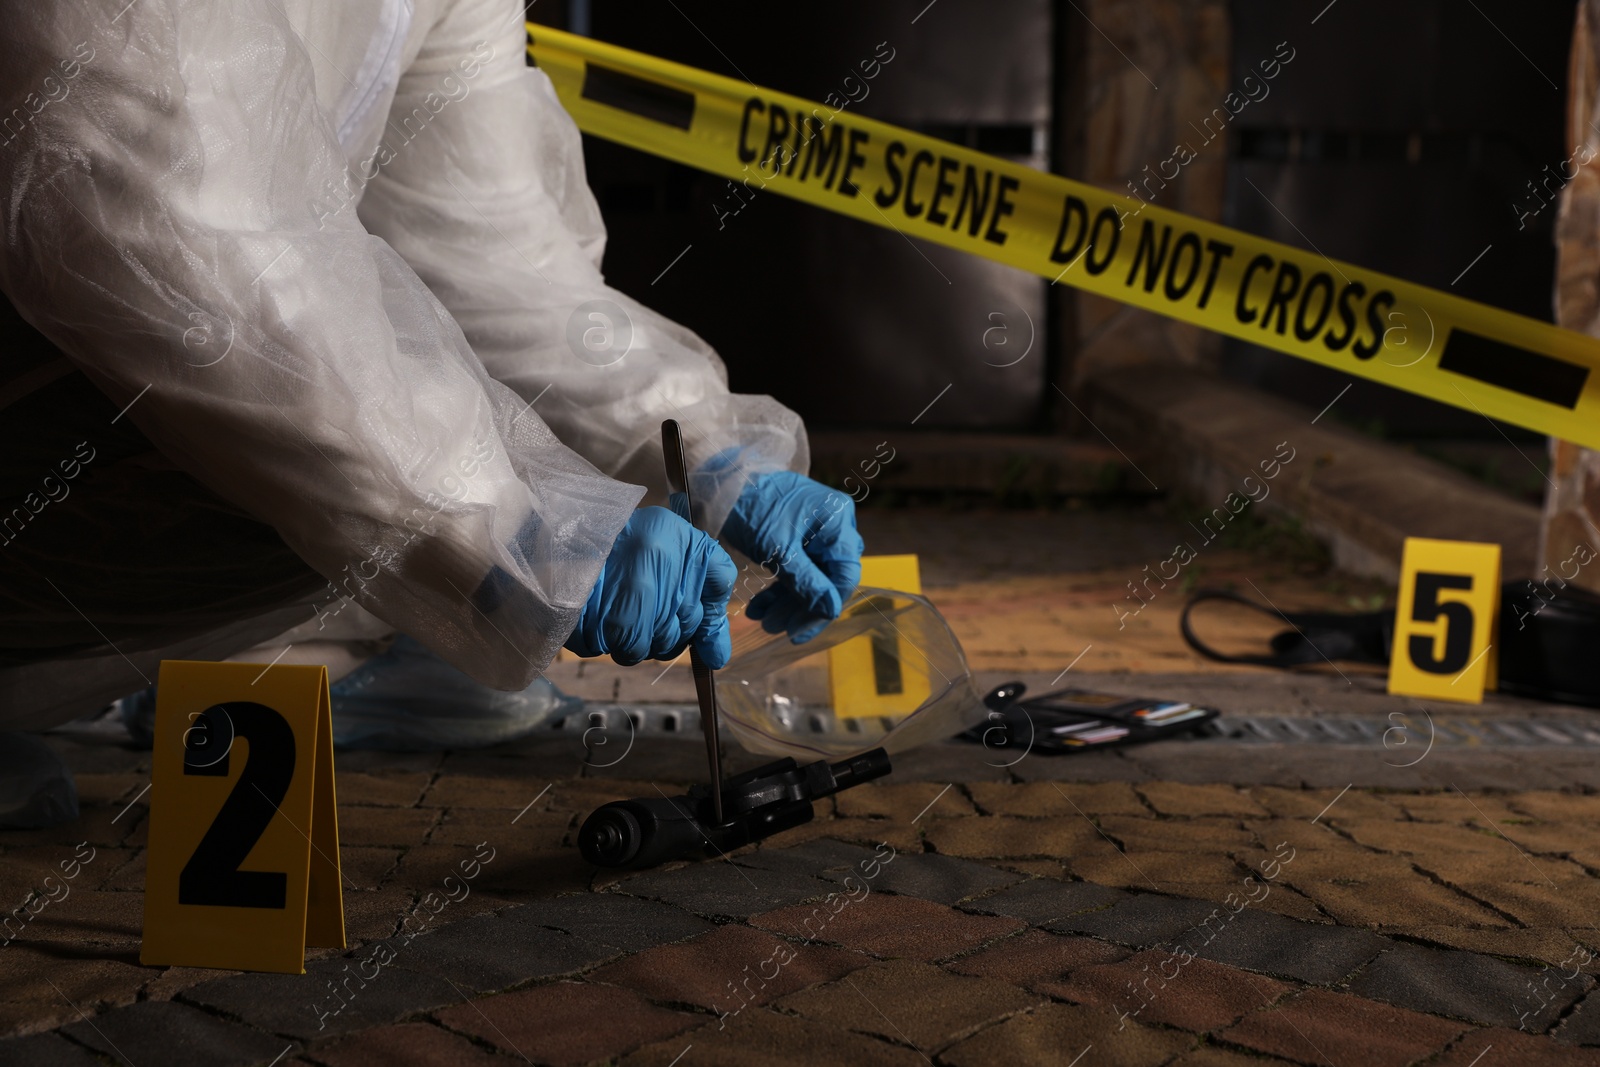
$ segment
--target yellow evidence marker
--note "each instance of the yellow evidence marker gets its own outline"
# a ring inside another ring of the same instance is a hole
[[[1388,684],[1389,693],[1480,704],[1485,690],[1497,685],[1497,654],[1494,645],[1499,613],[1501,547],[1496,544],[1411,538],[1405,539]]]
[[[829,650],[830,691],[835,714],[839,719],[873,717],[897,718],[910,714],[929,698],[932,689],[923,655],[902,638],[873,634],[852,638]],[[918,594],[922,593],[917,555],[863,556],[861,586]],[[872,599],[854,609],[858,613],[889,609],[893,601],[876,606]]]
[[[303,974],[306,946],[345,947],[345,937],[338,844],[328,679],[325,666],[163,661],[158,678],[142,963]]]

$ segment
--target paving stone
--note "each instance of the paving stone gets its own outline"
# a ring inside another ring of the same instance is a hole
[[[439,819],[439,812],[435,809],[367,806],[350,806],[340,810],[338,817],[339,842],[341,846],[381,846],[410,847],[422,844]]]
[[[1060,860],[1004,860],[991,862],[1000,869],[1011,870],[1031,878],[1045,878],[1060,881],[1065,880],[1069,877],[1065,866]]]
[[[1096,822],[1103,831],[1121,844],[1128,853],[1139,854],[1150,851],[1176,851],[1191,854],[1209,851],[1224,852],[1255,847],[1255,835],[1237,818],[1212,816],[1180,819],[1170,818],[1156,819],[1147,814],[1138,816],[1106,815],[1097,817]]]
[[[137,945],[142,937],[143,917],[142,894],[116,891],[103,891],[78,888],[59,901],[45,904],[18,939],[19,943],[49,943],[78,942],[102,945]]]
[[[908,823],[919,817],[946,816],[969,816],[975,814],[975,808],[959,787],[944,788],[940,785],[923,782],[897,783],[872,782],[835,794],[836,813],[844,817],[879,817]]]
[[[496,840],[491,861],[480,863],[476,877],[470,881],[469,890],[513,899],[529,900],[588,889],[595,869],[585,861],[575,847],[540,847],[538,840]],[[455,891],[447,886],[446,879],[453,879],[450,886],[463,879],[463,871],[470,871],[480,850],[469,844],[428,844],[409,849],[388,882],[411,888],[421,893]]]
[[[1386,931],[1405,932],[1431,925],[1474,925],[1484,928],[1511,928],[1511,922],[1451,889],[1418,879],[1390,883],[1380,878],[1354,885],[1322,884],[1296,882],[1295,887],[1335,920],[1343,925],[1375,928]]]
[[[444,753],[434,752],[399,753],[391,752],[350,750],[340,749],[335,752],[336,780],[341,780],[346,773],[397,774],[426,774],[431,777],[449,757]]]
[[[649,1042],[658,1041],[704,1023],[704,1017],[656,1007],[629,989],[590,983],[559,982],[483,1000],[437,1013],[437,1018],[447,1026],[527,1060],[556,1067],[571,1067],[596,1061],[611,1060]]]
[[[452,770],[440,775],[426,791],[426,806],[471,809],[491,809],[506,812],[502,823],[507,823],[520,812],[531,807],[527,814],[545,810],[549,800],[549,794],[540,795],[551,783],[526,774],[507,777],[493,777],[466,774]]]
[[[1310,782],[1296,757],[1307,751],[1305,746],[1277,746],[1289,750],[1285,755],[1261,751],[1275,746],[1252,746],[1251,758],[1241,761],[1236,743],[1225,740],[1213,740],[1188,737],[1177,743],[1131,746],[1125,756],[1142,771],[1139,781],[1162,781],[1198,785],[1224,784],[1236,787],[1271,785],[1288,788],[1325,782]],[[1350,784],[1346,776],[1338,778],[1341,784]]]
[[[107,855],[127,856],[126,862],[101,872],[101,879],[90,887],[106,890],[143,892],[146,879],[146,850],[142,849],[124,850],[107,851]]]
[[[1349,975],[1394,943],[1373,933],[1328,924],[1299,922],[1252,907],[1240,912],[1211,940],[1203,944],[1204,938],[1190,938],[1185,943],[1201,958],[1248,970],[1315,984],[1333,984]]]
[[[984,950],[946,964],[944,969],[957,973],[996,979],[1031,988],[1039,981],[1057,979],[1082,966],[1116,961],[1127,957],[1127,950],[1093,938],[1053,934],[1040,930],[1028,930],[1019,935],[996,942]]]
[[[1554,1037],[1560,1041],[1575,1045],[1600,1046],[1600,995],[1588,995],[1583,999],[1554,1032]],[[1518,1010],[1525,1010],[1526,1005]]]
[[[1101,884],[1129,888],[1140,887],[1176,893],[1171,887],[1178,883],[1241,884],[1244,874],[1232,858],[1223,851],[1155,851],[1131,848],[1124,853],[1107,840],[1089,843],[1069,860],[1068,867],[1076,877]]]
[[[1290,886],[1280,882],[1274,885],[1270,896],[1251,906],[1253,910],[1276,914],[1302,922],[1327,925],[1332,921],[1315,902],[1306,897]],[[1237,903],[1239,884],[1228,886],[1228,892],[1217,897],[1200,891],[1193,892],[1187,887],[1175,887],[1171,892],[1204,897],[1232,906]]]
[[[392,885],[388,888],[377,890],[354,890],[346,886],[342,894],[347,939],[353,943],[379,940],[395,935],[402,920],[414,907],[417,899],[410,889]]]
[[[1518,812],[1546,822],[1574,824],[1592,826],[1600,824],[1600,795],[1550,791],[1515,792],[1506,798],[1506,804]]]
[[[1212,1046],[1203,1046],[1180,1055],[1166,1067],[1292,1067],[1291,1061]]]
[[[151,969],[155,974],[140,991],[139,999],[146,1001],[167,1001],[173,999],[186,990],[202,983],[240,973],[236,971],[210,968],[173,966],[160,969]]]
[[[1374,884],[1379,881],[1398,882],[1419,877],[1408,858],[1380,853],[1357,846],[1328,849],[1295,849],[1276,880],[1285,882],[1312,884],[1329,881],[1345,884]],[[1240,852],[1252,858],[1262,857],[1266,854],[1257,849]]]
[[[403,1023],[391,1026],[377,1027],[318,1046],[314,1054],[317,1062],[332,1067],[437,1067],[444,1064],[453,1067],[491,1067],[507,1063],[503,1058],[477,1046],[467,1039],[427,1023]]]
[[[493,864],[487,864],[474,884],[479,891],[519,901],[529,901],[588,890],[591,886],[597,869],[584,860],[575,846],[546,849],[531,845],[525,849],[505,841]],[[428,889],[443,883],[430,883]]]
[[[235,1017],[263,1030],[303,1040],[315,1040],[396,1021],[411,1013],[461,1002],[464,994],[439,977],[401,969],[393,963],[376,970],[370,946],[356,954],[307,964],[306,975],[242,974],[197,985],[181,994],[180,998]],[[363,981],[362,974],[376,975]]]
[[[835,979],[872,962],[868,956],[835,948],[787,942],[746,926],[728,924],[684,942],[652,948],[591,972],[588,979],[628,987],[660,1003],[693,1005],[719,1013],[736,1012],[750,1004],[764,1004],[817,983]]]
[[[1453,791],[1440,793],[1420,793],[1396,795],[1391,800],[1410,818],[1416,821],[1450,823],[1490,828],[1512,821],[1526,821],[1526,817],[1511,809],[1503,797],[1463,795]]]
[[[1075,969],[1064,979],[1040,982],[1034,988],[1052,997],[1106,1009],[1120,1016],[1125,1013],[1143,1023],[1166,1025],[1202,1034],[1233,1023],[1247,1013],[1268,1006],[1297,987],[1226,966],[1164,950],[1150,950],[1116,963],[1094,964]]]
[[[1194,929],[1219,909],[1213,903],[1153,894],[1133,894],[1109,908],[1051,921],[1044,927],[1057,932],[1086,934],[1138,948],[1152,947],[1169,943]]]
[[[1593,910],[1600,900],[1585,869],[1571,860],[1544,856],[1535,859],[1512,848],[1491,852],[1437,852],[1407,857],[1413,864],[1431,878],[1457,886],[1509,883],[1543,885],[1547,886],[1554,882],[1556,887],[1581,899]]]
[[[433,780],[433,774],[420,772],[400,773],[366,773],[353,771],[347,772],[339,767],[336,771],[336,794],[341,813],[345,806],[371,805],[393,807],[413,807],[419,803]],[[336,755],[336,765],[342,761],[342,757]]]
[[[1426,926],[1407,930],[1406,935],[1443,947],[1496,956],[1523,962],[1536,968],[1542,964],[1556,965],[1570,960],[1579,947],[1573,936],[1560,929],[1512,929],[1477,930],[1443,926]],[[1595,962],[1584,968],[1591,974],[1600,968]],[[1568,962],[1562,969],[1570,971],[1572,964]]]
[[[1569,1006],[1578,1000],[1594,981],[1585,974],[1566,982],[1560,972],[1514,966],[1488,956],[1452,950],[1436,950],[1403,943],[1392,945],[1348,984],[1353,993],[1435,1015],[1445,1015],[1481,1024],[1518,1029],[1525,1020],[1529,1031],[1542,1032]]]
[[[1083,881],[1058,881],[1046,879],[1032,879],[968,903],[964,909],[982,913],[1016,917],[1037,926],[1104,908],[1127,898],[1128,894],[1119,890]]]
[[[1266,855],[1269,848],[1275,854],[1286,846],[1292,848],[1295,856],[1310,852],[1330,852],[1335,854],[1359,857],[1370,856],[1371,851],[1345,838],[1327,822],[1312,823],[1307,819],[1278,818],[1270,820],[1247,819],[1242,821],[1264,845],[1264,850],[1257,850],[1256,855]]]
[[[399,937],[390,942],[397,954],[393,966],[443,978],[465,991],[486,993],[534,979],[576,972],[620,954],[620,947],[526,922],[509,923],[497,915],[483,915],[450,923],[407,941]]]
[[[1104,839],[1086,818],[1075,815],[1041,819],[998,817],[936,819],[927,826],[926,842],[938,853],[976,859],[1017,859],[1040,858],[1049,859],[1076,855],[1086,848],[1104,845]]]
[[[143,1002],[104,1013],[91,1020],[62,1028],[67,1035],[105,1055],[138,1065],[180,1063],[188,1067],[236,1067],[267,1062],[293,1047],[282,1039],[181,1004]]]
[[[373,890],[380,889],[396,870],[404,853],[402,849],[391,847],[361,847],[341,844],[339,859],[341,872],[345,880],[345,889]]]
[[[858,900],[846,896],[836,912],[831,904],[785,908],[752,916],[751,925],[786,935],[821,940],[881,956],[930,961],[969,951],[992,939],[1022,929],[1023,922],[1008,917],[972,915],[917,898],[874,893]]]
[[[61,849],[61,858],[71,858],[74,844],[85,842],[92,848],[144,844],[144,824],[148,809],[145,803],[137,804],[124,815],[122,804],[81,804],[79,817],[74,821],[49,828],[34,830],[0,830],[0,848],[56,847]]]
[[[1191,817],[1205,815],[1260,816],[1267,812],[1253,799],[1248,791],[1231,785],[1198,785],[1173,782],[1154,781],[1141,783],[1135,788],[1153,810],[1163,815]]]
[[[969,860],[929,853],[901,853],[888,863],[878,865],[878,877],[868,880],[857,869],[826,873],[824,877],[842,884],[847,877],[854,879],[850,884],[866,883],[874,890],[882,890],[950,905],[985,892],[1014,884],[1022,880],[1023,876]]]
[[[949,974],[936,966],[909,960],[874,964],[837,981],[784,997],[777,1005],[780,1009],[893,1041],[907,1042],[929,1055],[986,1024],[1026,1008],[1043,1003],[1044,999],[1002,981]]]
[[[24,1001],[0,1000],[0,1032],[9,1036],[21,1036],[50,1030],[60,1025],[76,1021],[82,1018],[74,1008],[58,998],[53,1004],[47,1001],[28,1000]],[[98,1008],[93,1005],[84,1005],[84,1010],[91,1013]]]
[[[81,870],[74,884],[79,889],[132,889],[138,893],[144,892],[144,848],[98,848],[94,854],[94,862]],[[138,878],[126,877],[126,873],[134,864],[138,865]]]
[[[738,855],[733,861],[739,866],[802,876],[823,877],[832,874],[842,875],[854,873],[859,880],[870,871],[881,873],[884,857],[892,863],[898,856],[895,849],[889,848],[878,851],[855,844],[827,838],[823,838],[791,846],[765,847]]]
[[[6,1000],[60,1003],[63,996],[88,1010],[102,1004],[131,1003],[151,974],[150,970],[133,965],[131,953],[118,953],[123,959],[109,959],[107,950],[90,945],[36,944],[20,939],[0,948],[0,987]],[[67,897],[62,906],[70,905],[72,898]]]
[[[43,1033],[30,1036],[0,1041],[0,1067],[101,1067],[101,1060],[88,1050],[54,1033]]]
[[[1549,1037],[1511,1030],[1495,1028],[1473,1031],[1463,1036],[1440,1058],[1429,1062],[1429,1067],[1547,1067],[1597,1067],[1600,1063],[1600,1050],[1574,1048]]]
[[[1361,845],[1381,851],[1403,854],[1446,855],[1476,852],[1495,854],[1513,854],[1514,845],[1491,829],[1474,829],[1438,823],[1425,823],[1398,821],[1389,819],[1342,818],[1336,812],[1327,817]]]
[[[583,893],[562,896],[508,909],[500,913],[500,922],[509,927],[528,925],[561,930],[582,940],[600,942],[631,953],[660,944],[684,940],[713,929],[713,924],[672,905],[619,893]]]
[[[736,866],[726,860],[702,862],[674,870],[655,870],[628,878],[620,887],[623,892],[667,902],[701,915],[742,919],[773,908],[825,897],[837,889],[833,884],[805,875]]]
[[[1051,1003],[987,1028],[943,1051],[939,1061],[954,1067],[994,1067],[999,1064],[1032,1067],[1068,1065],[1092,1046],[1094,1052],[1080,1062],[1101,1067],[1157,1067],[1193,1043],[1192,1035],[1149,1027],[1129,1020],[1125,1025],[1112,1013],[1091,1008]]]
[[[819,1064],[847,1064],[851,1067],[926,1067],[928,1060],[913,1050],[809,1020],[754,1007],[728,1020],[724,1028],[716,1022],[667,1040],[649,1045],[619,1061],[623,1067],[672,1067],[692,1045],[692,1056],[684,1060],[685,1067],[749,1067],[754,1063],[767,1067],[815,1067]]]
[[[1354,788],[1346,790],[1341,787],[1329,789],[1288,789],[1269,786],[1258,786],[1249,790],[1253,799],[1273,815],[1289,820],[1306,820],[1305,825],[1311,825],[1308,821],[1334,811],[1349,812],[1355,817],[1400,818],[1401,812],[1381,795]]]
[[[1135,783],[1148,780],[1152,777],[1150,772],[1129,757],[1128,750],[1115,748],[1108,750],[1094,751],[1075,754],[1068,758],[1028,758],[1003,766],[1002,775],[1031,783],[1067,780],[1080,783],[1089,782]],[[998,758],[991,756],[995,762],[1000,762]]]
[[[1440,1050],[1468,1028],[1466,1024],[1435,1018],[1346,994],[1311,988],[1268,1010],[1252,1014],[1219,1035],[1221,1040],[1305,1063],[1366,1064],[1409,1064]]]
[[[53,894],[61,904],[80,890],[106,888],[104,884],[118,869],[139,853],[135,849],[88,845],[75,841],[6,848],[0,870],[0,899],[6,900],[6,909],[20,905],[33,894]],[[89,856],[87,863],[79,860],[77,856]]]
[[[568,834],[576,829],[576,817],[570,813],[529,810],[520,814],[514,826],[510,820],[519,813],[497,809],[475,808],[452,808],[443,813],[443,817],[427,838],[429,844],[468,845],[490,844],[498,850],[517,848],[560,849]]]
[[[924,845],[921,824],[904,823],[881,819],[829,818],[817,819],[769,839],[768,847],[782,848],[815,840],[825,837],[871,849],[892,848],[899,854],[924,852]]]
[[[1600,913],[1600,881],[1586,876],[1580,879],[1564,879],[1553,886],[1547,882],[1532,883],[1528,881],[1451,881],[1456,887],[1535,928],[1589,925]],[[1521,879],[1538,877],[1525,867]],[[1541,860],[1540,867],[1549,861]]]
[[[1127,782],[1086,782],[973,783],[967,788],[984,814],[1030,817],[1111,814],[1149,816],[1150,810]]]

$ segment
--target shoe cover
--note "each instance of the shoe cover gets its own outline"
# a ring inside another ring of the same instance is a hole
[[[338,748],[395,751],[429,751],[479,748],[523,737],[583,708],[583,699],[566,695],[542,677],[520,692],[504,692],[481,685],[435,656],[415,640],[399,634],[388,650],[366,661],[330,687],[333,741]],[[152,686],[116,701],[116,707],[135,747],[146,749],[153,745],[157,688]]]
[[[564,642],[616,536],[647,489],[666,502],[658,429],[664,416],[684,421],[691,468],[734,448],[744,475],[807,465],[806,440],[797,416],[769,398],[731,395],[722,363],[701,339],[606,286],[597,266],[605,234],[583,173],[580,137],[541,71],[527,69],[517,0],[228,0],[94,0],[62,5],[0,0],[0,98],[23,103],[3,124],[0,195],[8,210],[0,253],[0,291],[176,466],[229,504],[267,523],[329,586],[313,613],[353,600],[485,685],[523,692]],[[237,645],[200,639],[218,620],[195,620],[191,636],[141,648],[117,640],[149,607],[108,584],[102,603],[76,606],[42,597],[18,620],[77,626],[100,651],[44,666],[65,678],[36,689],[37,662],[0,681],[6,723],[81,715],[84,705],[127,692],[130,670],[186,648],[220,659],[300,620],[237,621]],[[720,478],[695,488],[705,529],[719,529],[744,480]],[[187,547],[173,543],[176,579]]]
[[[151,686],[113,701],[113,709],[128,732],[131,744],[138,749],[148,751],[152,749],[155,735],[156,686]]]
[[[545,727],[552,721],[583,709],[583,700],[566,695],[542,677],[520,692],[503,692],[483,686],[438,658],[416,641],[401,634],[388,651],[364,663],[331,687],[333,742],[341,748],[395,751],[426,751],[478,748],[516,739]]]
[[[42,740],[31,734],[0,734],[0,829],[41,829],[76,820],[79,814],[78,794],[72,774],[60,756]]]

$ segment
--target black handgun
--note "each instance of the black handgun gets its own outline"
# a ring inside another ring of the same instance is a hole
[[[579,831],[578,844],[584,858],[600,867],[645,868],[698,853],[717,855],[811,821],[814,816],[813,801],[889,773],[891,768],[886,750],[880,748],[834,763],[822,760],[803,766],[787,757],[726,780],[722,792],[724,823],[716,822],[711,786],[694,785],[686,795],[631,799],[609,803],[592,812]]]

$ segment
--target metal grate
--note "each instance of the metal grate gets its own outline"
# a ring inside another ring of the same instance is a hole
[[[1224,716],[1200,727],[1190,737],[1213,742],[1224,741],[1247,744],[1382,746],[1393,750],[1412,744],[1419,751],[1430,746],[1505,748],[1553,747],[1564,748],[1600,748],[1600,720],[1444,718],[1430,719],[1420,711],[1394,714],[1390,717]],[[591,704],[549,724],[549,730],[580,734],[592,729],[644,735],[700,737],[699,709],[693,704]],[[811,732],[829,733],[838,728],[830,715],[807,714],[807,726]],[[855,720],[844,720],[843,727],[861,729]]]
[[[1393,749],[1403,745],[1473,747],[1510,748],[1541,747],[1600,748],[1600,718],[1592,725],[1587,720],[1441,718],[1431,719],[1419,712],[1395,713],[1391,718],[1226,716],[1213,721],[1197,733],[1204,738],[1245,743],[1384,745]]]

